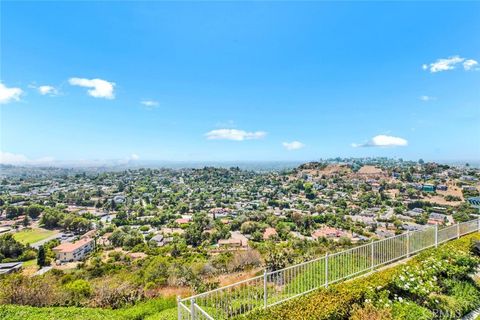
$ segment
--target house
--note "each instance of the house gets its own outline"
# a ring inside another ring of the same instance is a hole
[[[92,239],[94,238],[96,234],[96,230],[91,230],[87,232],[80,237],[83,238],[88,238]]]
[[[375,232],[376,235],[380,238],[389,238],[395,236],[395,232],[391,231],[392,230],[382,229],[377,229]]]
[[[480,197],[471,197],[467,199],[468,203],[470,203],[471,206],[480,210]]]
[[[113,200],[115,203],[116,204],[121,204],[125,203],[126,200],[124,196],[118,195],[114,197]]]
[[[329,238],[337,238],[341,236],[343,232],[341,230],[331,227],[323,227],[312,232],[311,237],[315,240],[322,237]]]
[[[248,238],[239,231],[232,231],[234,232],[230,232],[231,236],[232,239],[236,239],[241,241],[241,246],[244,247],[248,247]]]
[[[94,239],[88,238],[83,238],[73,243],[63,243],[53,249],[56,255],[56,260],[63,262],[67,262],[78,261],[84,259],[87,254],[94,249]]]
[[[181,235],[182,234],[185,232],[183,229],[179,228],[174,228],[162,227],[160,230],[161,233],[165,236],[171,236],[175,234]]]
[[[19,271],[22,268],[23,262],[10,262],[6,263],[0,263],[0,275],[7,274],[8,274]]]
[[[149,240],[155,242],[157,246],[164,246],[165,244],[164,240],[164,236],[162,234],[158,234],[154,236]]]
[[[266,240],[272,237],[277,235],[277,233],[275,229],[270,227],[266,228],[263,234],[263,239]]]
[[[413,209],[413,210],[406,211],[405,214],[406,215],[410,217],[417,217],[422,215],[422,213],[417,211],[418,210]],[[399,216],[400,215],[397,215],[397,219]]]
[[[435,225],[439,225],[443,224],[448,220],[446,215],[439,213],[433,212],[429,214],[428,224]]]
[[[437,185],[436,189],[442,191],[446,191],[448,190],[448,186],[443,184],[441,184]]]
[[[184,225],[189,223],[190,221],[190,219],[186,218],[179,218],[175,220],[175,224],[176,223],[180,225]]]
[[[422,191],[427,192],[435,192],[435,186],[431,184],[424,184],[422,188]]]
[[[237,248],[242,246],[242,243],[240,239],[235,239],[231,238],[229,239],[219,239],[217,243],[219,247]]]

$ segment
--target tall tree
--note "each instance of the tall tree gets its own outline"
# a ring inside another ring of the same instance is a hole
[[[47,265],[46,260],[46,255],[45,250],[43,246],[40,246],[38,251],[37,260],[37,265],[41,267],[43,267]]]

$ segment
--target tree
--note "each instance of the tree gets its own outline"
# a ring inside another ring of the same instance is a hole
[[[26,228],[29,226],[30,222],[30,220],[28,216],[26,214],[22,222],[23,226]]]
[[[43,225],[47,228],[55,228],[60,226],[60,223],[63,219],[65,215],[64,213],[59,211],[60,210],[49,208],[47,208],[44,213],[39,223]]]
[[[36,204],[33,204],[28,207],[27,206],[26,212],[29,217],[33,219],[36,219],[44,209],[44,207],[40,205]]]
[[[17,207],[12,206],[8,205],[5,210],[7,219],[13,219],[19,215]]]
[[[1,236],[0,237],[0,257],[14,259],[16,259],[21,256],[25,249],[25,246],[19,242],[14,239],[12,234],[8,233]]]
[[[46,258],[45,248],[42,246],[40,246],[38,251],[37,260],[37,265],[41,267],[43,267],[47,265]]]

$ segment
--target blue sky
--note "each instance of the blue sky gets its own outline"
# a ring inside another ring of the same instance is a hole
[[[155,160],[304,160],[341,156],[382,156],[438,160],[480,160],[480,56],[480,3],[314,2],[179,3],[145,2],[1,2],[0,97],[2,163],[33,163],[47,161],[110,159]]]

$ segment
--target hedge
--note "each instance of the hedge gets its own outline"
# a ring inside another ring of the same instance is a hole
[[[113,310],[108,309],[94,308],[70,307],[35,307],[16,305],[0,305],[0,319],[5,320],[80,320],[106,320],[110,319],[129,320],[141,320],[153,315],[160,314],[164,311],[175,309],[175,317],[167,318],[164,316],[151,319],[160,319],[165,320],[176,319],[176,302],[174,298],[158,298],[137,304],[131,307]],[[170,311],[170,314],[174,313]]]

